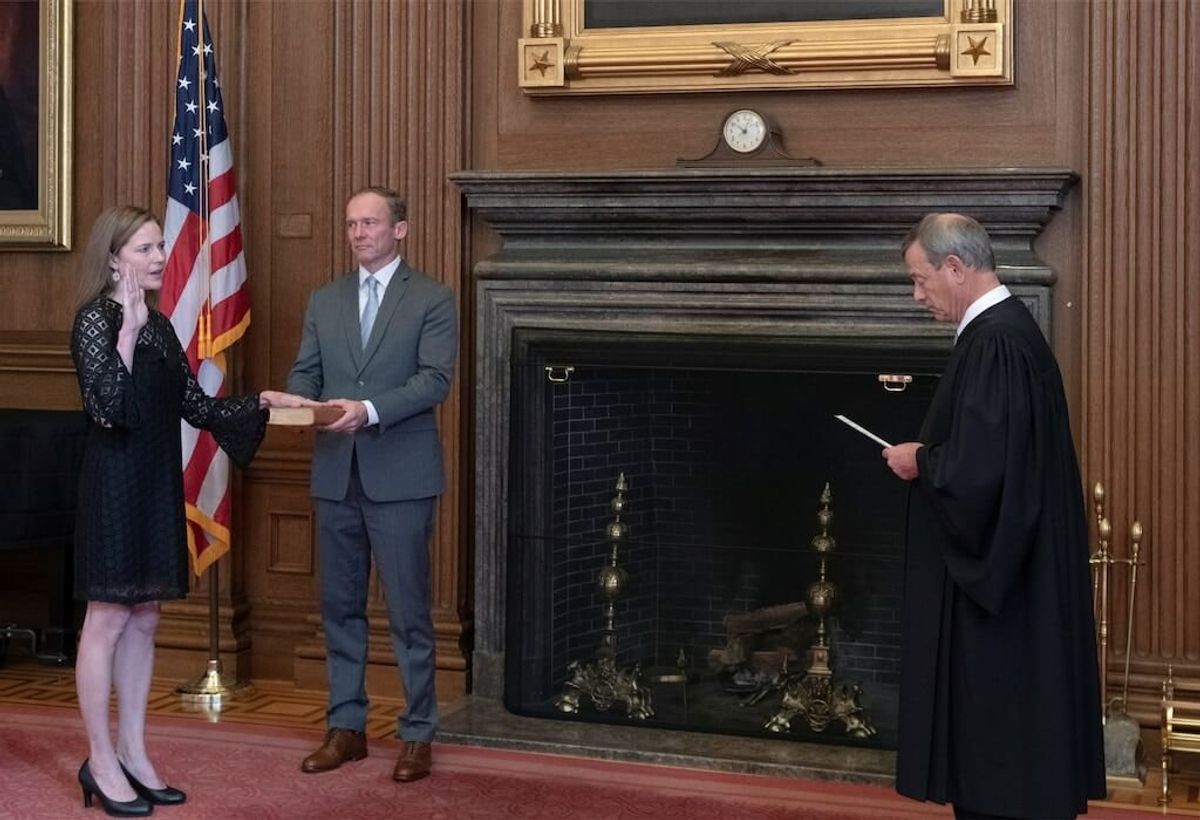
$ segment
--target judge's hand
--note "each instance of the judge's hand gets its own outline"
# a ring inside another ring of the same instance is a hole
[[[325,432],[344,433],[352,433],[368,423],[369,419],[365,404],[359,401],[344,399],[332,399],[325,402],[326,406],[335,406],[343,409],[343,415],[336,421],[317,429]]]
[[[924,446],[919,442],[906,442],[885,449],[881,452],[893,473],[903,480],[914,480],[919,474],[916,457],[917,450]]]
[[[301,396],[280,391],[264,390],[259,393],[259,408],[286,408],[319,406],[320,403]]]

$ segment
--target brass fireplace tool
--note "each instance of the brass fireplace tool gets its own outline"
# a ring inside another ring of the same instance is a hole
[[[603,602],[604,626],[594,662],[584,663],[574,659],[568,666],[564,692],[555,699],[555,705],[562,713],[575,714],[579,713],[581,697],[586,695],[597,710],[607,711],[616,700],[625,703],[627,717],[645,719],[654,715],[650,690],[643,685],[639,664],[625,670],[617,667],[617,636],[615,622],[615,603],[623,596],[628,578],[626,571],[618,565],[619,549],[628,534],[628,526],[620,519],[625,507],[625,496],[628,486],[624,473],[620,473],[616,483],[616,494],[610,502],[613,519],[606,527],[605,537],[611,548],[608,563],[597,574],[598,593]]]
[[[1092,587],[1098,646],[1098,662],[1100,671],[1099,690],[1101,704],[1105,704],[1107,699],[1108,610],[1109,596],[1109,568],[1114,561],[1109,550],[1109,540],[1111,536],[1111,526],[1104,514],[1104,503],[1105,491],[1102,483],[1098,482],[1093,486],[1093,499],[1095,510],[1098,545],[1097,551],[1089,558],[1092,572]]]
[[[1096,510],[1098,549],[1090,558],[1093,571],[1093,589],[1097,613],[1097,634],[1100,676],[1100,692],[1103,711],[1106,770],[1110,785],[1141,787],[1145,782],[1146,770],[1140,725],[1128,712],[1128,694],[1135,600],[1139,567],[1145,564],[1141,555],[1143,528],[1137,519],[1131,524],[1129,557],[1119,559],[1112,556],[1109,550],[1111,527],[1103,513],[1104,487],[1098,481],[1093,488],[1093,499]],[[1127,584],[1127,604],[1125,655],[1122,695],[1108,699],[1107,692],[1108,619],[1109,611],[1109,567],[1114,564],[1127,564],[1130,569]]]
[[[830,660],[829,632],[826,620],[838,597],[837,588],[827,577],[827,559],[836,547],[836,541],[829,533],[833,520],[831,488],[827,482],[820,497],[821,508],[816,515],[820,531],[810,542],[818,557],[818,578],[807,589],[808,611],[817,616],[817,628],[815,641],[808,651],[808,668],[801,676],[788,672],[786,661],[772,682],[746,702],[757,702],[766,692],[776,688],[782,690],[782,708],[767,720],[763,727],[773,732],[785,732],[791,728],[791,721],[797,714],[805,718],[813,731],[822,732],[833,721],[841,721],[847,733],[855,737],[868,737],[877,733],[860,702],[862,690],[858,683],[835,685]]]

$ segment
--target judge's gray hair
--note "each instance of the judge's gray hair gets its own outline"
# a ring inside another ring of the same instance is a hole
[[[953,213],[929,213],[907,233],[901,248],[902,257],[914,243],[919,244],[924,251],[930,264],[936,268],[941,266],[949,255],[956,255],[969,267],[983,271],[995,271],[994,255],[989,235],[981,224],[969,216]]]

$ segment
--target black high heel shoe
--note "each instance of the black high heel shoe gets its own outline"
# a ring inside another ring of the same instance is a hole
[[[160,789],[152,789],[141,783],[123,764],[119,764],[123,772],[138,795],[149,803],[155,805],[179,805],[186,802],[186,792],[167,786]]]
[[[84,808],[91,808],[93,795],[99,798],[102,807],[108,816],[121,817],[131,817],[150,816],[153,811],[153,806],[146,800],[139,796],[133,800],[121,802],[111,800],[102,792],[90,772],[89,761],[85,760],[78,771],[78,780],[82,791]]]

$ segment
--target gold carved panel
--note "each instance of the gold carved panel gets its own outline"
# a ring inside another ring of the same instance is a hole
[[[524,37],[519,39],[518,83],[529,95],[851,87],[1011,85],[1013,81],[1013,0],[943,0],[941,14],[930,16],[749,23],[587,26],[589,0],[524,0]]]

